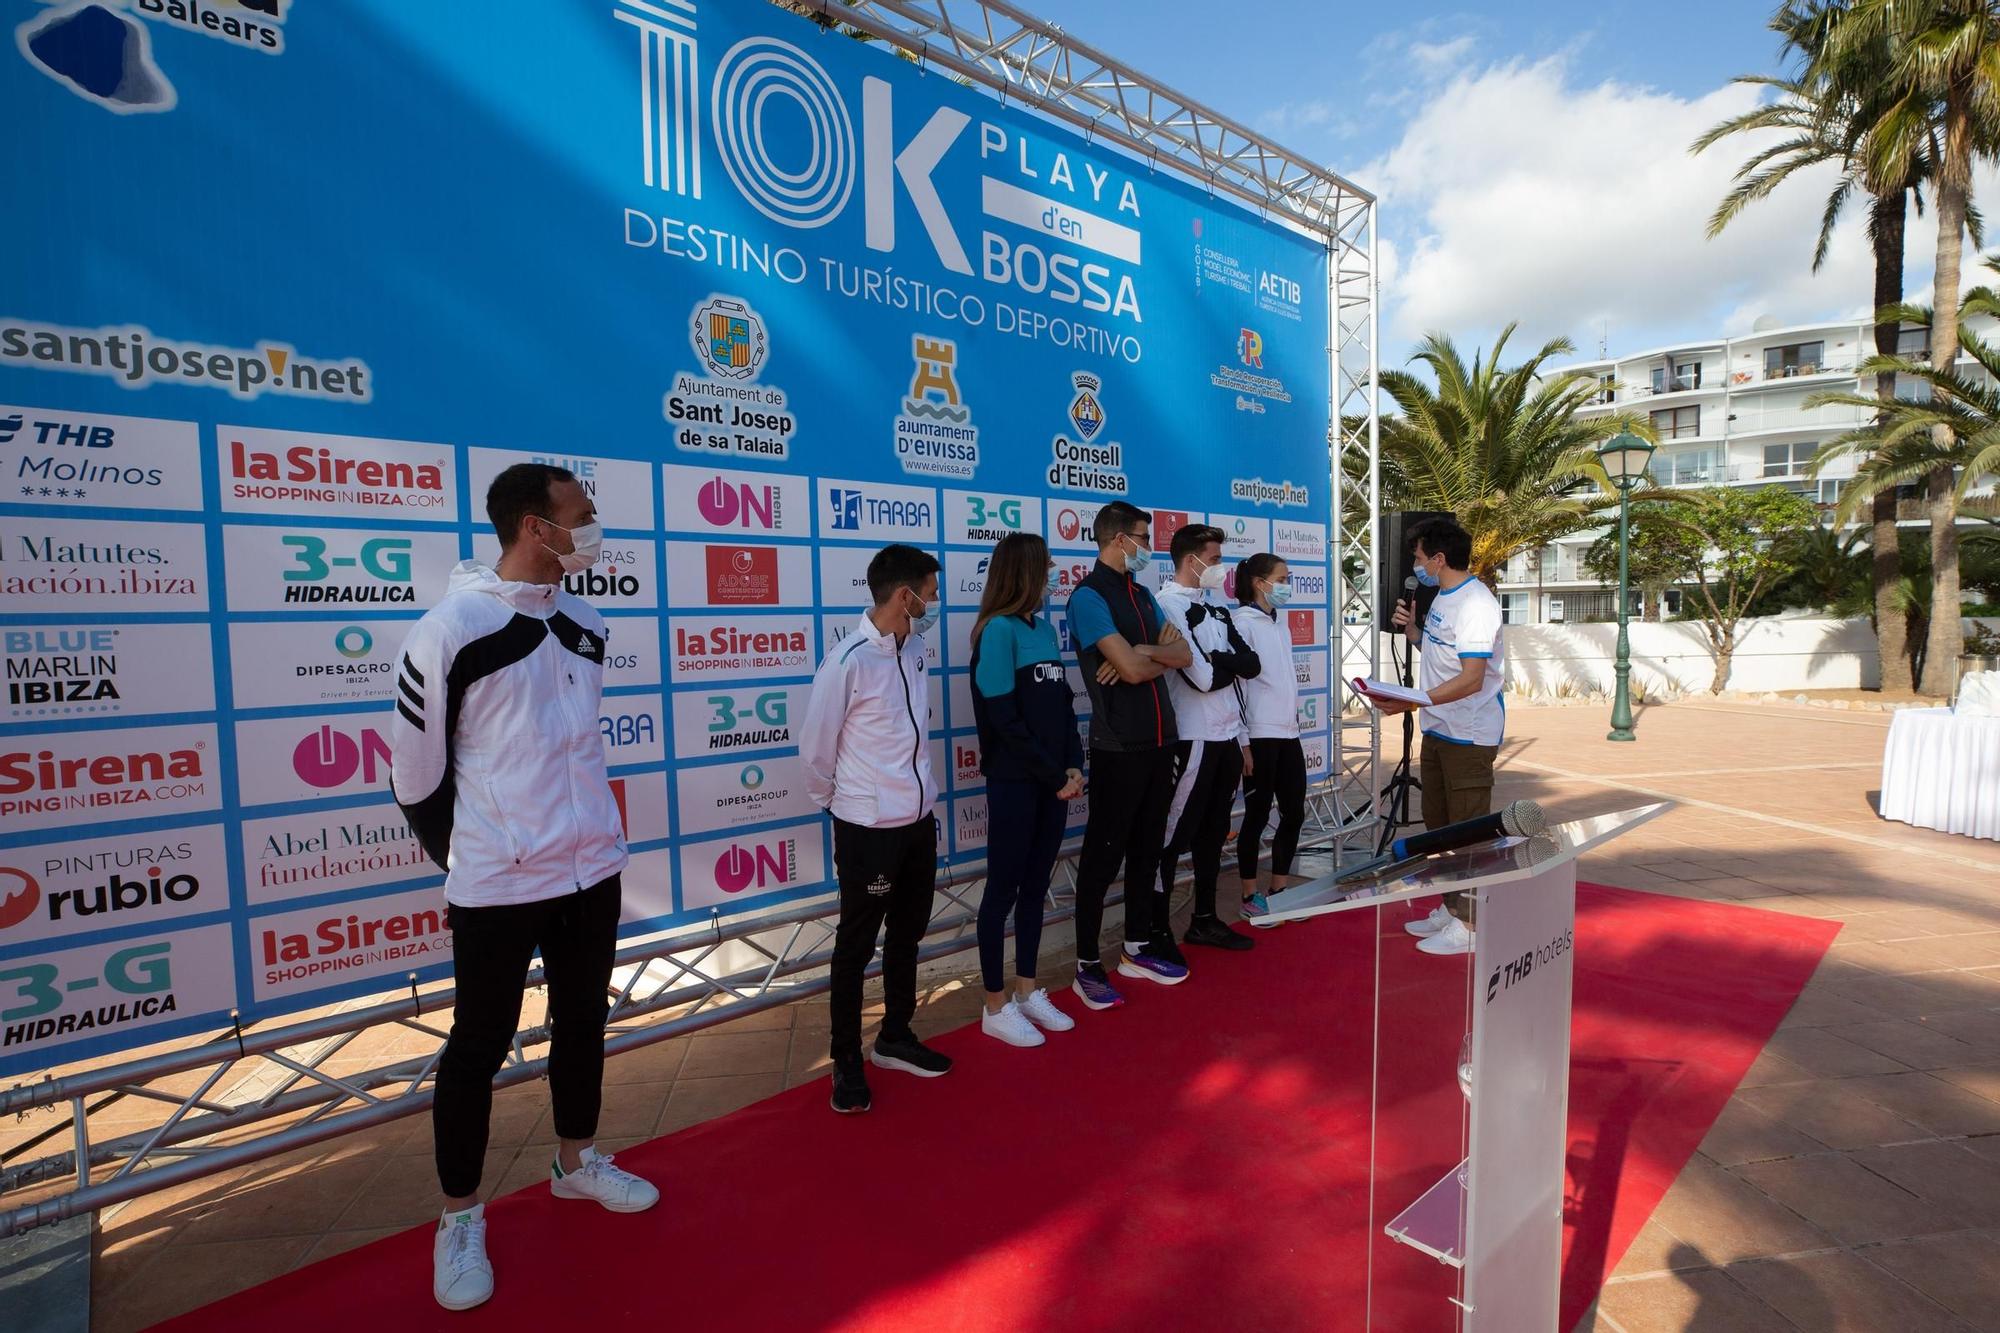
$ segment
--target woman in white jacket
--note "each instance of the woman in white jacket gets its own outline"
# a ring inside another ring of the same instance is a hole
[[[1297,716],[1298,695],[1291,636],[1281,612],[1290,597],[1289,568],[1283,560],[1268,552],[1252,555],[1238,566],[1234,590],[1244,609],[1237,619],[1240,630],[1264,666],[1257,676],[1240,682],[1248,742],[1244,746],[1245,811],[1238,841],[1240,875],[1244,889],[1243,916],[1251,922],[1268,911],[1267,894],[1276,893],[1296,882],[1290,872],[1303,822],[1307,773]],[[1274,801],[1280,812],[1267,871],[1260,884],[1259,861],[1262,838]]]

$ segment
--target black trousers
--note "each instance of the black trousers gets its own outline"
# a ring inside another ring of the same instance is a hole
[[[1174,784],[1174,749],[1170,747],[1136,751],[1091,750],[1090,793],[1084,844],[1079,859],[1075,897],[1077,954],[1080,963],[1098,962],[1104,899],[1122,864],[1126,889],[1124,936],[1127,942],[1147,942],[1156,931],[1169,931],[1166,897],[1159,892],[1157,871]]]
[[[585,890],[535,902],[481,907],[448,905],[447,922],[453,937],[455,1004],[452,1027],[438,1066],[432,1115],[436,1169],[446,1197],[472,1196],[478,1190],[488,1138],[494,1079],[518,1029],[525,981],[533,955],[539,950],[544,965],[551,1032],[548,1074],[556,1134],[565,1140],[594,1138],[601,1104],[604,1034],[622,891],[620,876],[615,875]]]
[[[830,991],[830,1050],[835,1061],[860,1059],[862,986],[880,932],[883,936],[884,1021],[880,1032],[891,1039],[908,1037],[915,1008],[917,953],[931,916],[936,877],[937,829],[935,816],[928,815],[910,824],[879,829],[834,818],[834,861],[840,893],[840,911],[831,966]]]
[[[1175,786],[1168,824],[1169,836],[1160,860],[1160,888],[1170,902],[1181,854],[1191,853],[1194,888],[1194,915],[1198,918],[1216,917],[1217,881],[1237,786],[1242,775],[1242,755],[1234,740],[1213,741],[1181,740],[1175,748]]]
[[[1253,738],[1251,745],[1252,771],[1245,781],[1245,812],[1238,839],[1239,870],[1246,892],[1254,892],[1262,838],[1274,800],[1280,815],[1271,846],[1271,868],[1274,874],[1289,876],[1303,824],[1307,776],[1302,742],[1295,738]]]

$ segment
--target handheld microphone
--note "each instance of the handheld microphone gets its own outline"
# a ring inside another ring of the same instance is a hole
[[[1504,836],[1533,837],[1544,832],[1546,825],[1545,813],[1539,805],[1531,801],[1517,800],[1498,812],[1396,840],[1392,845],[1392,855],[1398,859],[1457,849]]]

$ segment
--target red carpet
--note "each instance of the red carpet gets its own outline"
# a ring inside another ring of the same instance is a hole
[[[961,1063],[942,1081],[871,1070],[876,1110],[862,1118],[832,1115],[821,1079],[725,1118],[621,1153],[620,1162],[661,1184],[666,1198],[652,1213],[620,1218],[530,1187],[489,1207],[497,1298],[466,1316],[446,1316],[431,1303],[428,1238],[413,1231],[316,1264],[175,1321],[182,1328],[375,1329],[608,1327],[633,1317],[698,1329],[1364,1328],[1373,1266],[1372,1326],[1404,1333],[1451,1330],[1456,1272],[1381,1236],[1381,1224],[1457,1161],[1462,1105],[1451,1071],[1464,1028],[1463,960],[1430,959],[1411,950],[1396,910],[1384,915],[1383,996],[1396,1020],[1380,1056],[1383,1105],[1374,1221],[1369,1212],[1372,913],[1260,932],[1255,952],[1195,957],[1196,977],[1172,992],[1129,983],[1130,1003],[1026,1053],[1001,1047],[968,1025],[937,1042]],[[1838,923],[1587,885],[1579,893],[1563,1324],[1573,1324],[1686,1161],[1832,941]]]

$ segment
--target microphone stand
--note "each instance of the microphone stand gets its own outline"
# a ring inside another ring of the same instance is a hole
[[[1411,791],[1421,792],[1421,781],[1411,773],[1412,753],[1415,731],[1415,710],[1402,713],[1402,753],[1376,801],[1384,816],[1376,848],[1377,858],[1386,855],[1399,829],[1413,822],[1409,815]],[[1399,632],[1396,637],[1403,640],[1403,651],[1398,655],[1392,646],[1392,654],[1399,658],[1400,682],[1406,689],[1413,686],[1414,652],[1405,635]]]

